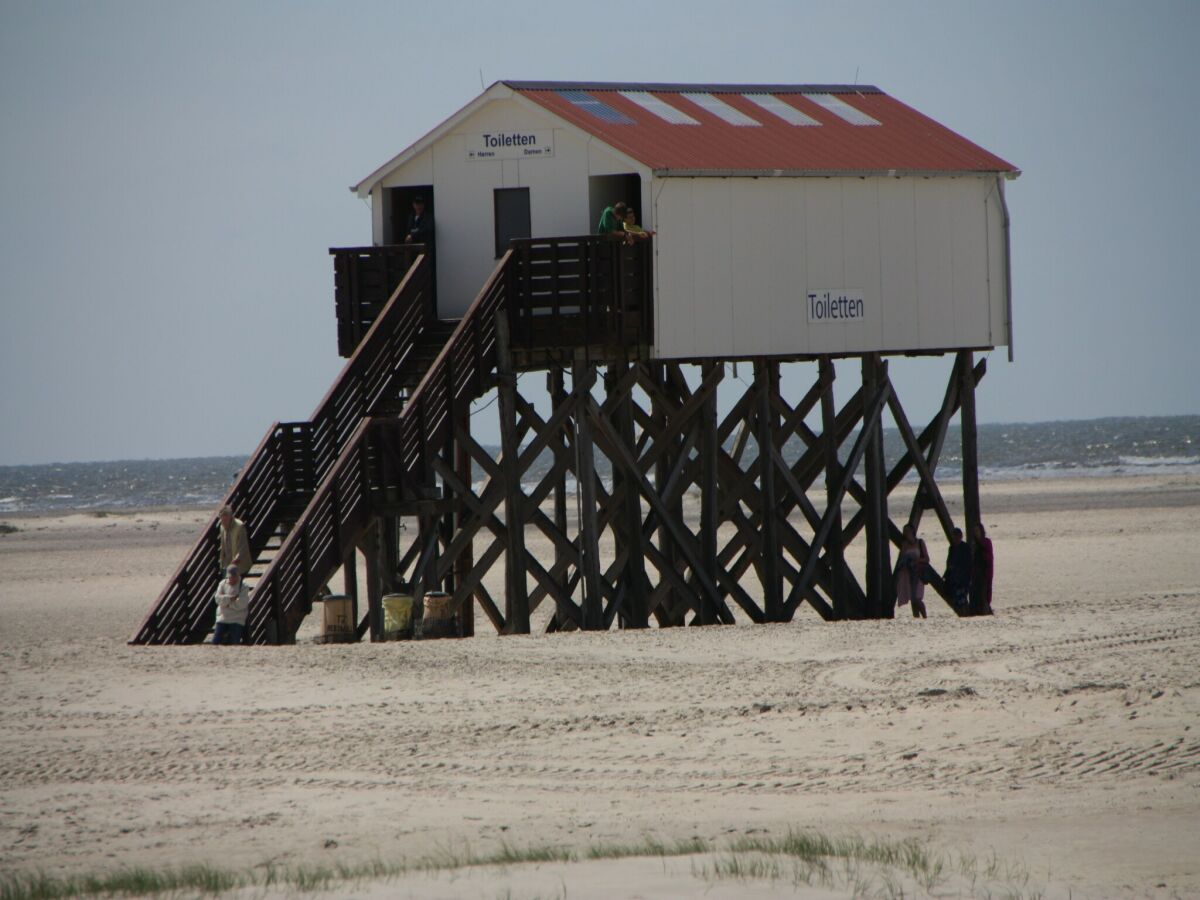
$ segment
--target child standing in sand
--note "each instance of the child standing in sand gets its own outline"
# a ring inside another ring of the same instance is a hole
[[[217,605],[216,625],[213,636],[213,645],[236,645],[241,643],[248,612],[249,590],[242,577],[237,565],[228,565],[226,572],[226,579],[221,582],[217,589],[214,600]]]

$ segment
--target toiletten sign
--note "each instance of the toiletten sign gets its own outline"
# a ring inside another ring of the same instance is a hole
[[[496,131],[466,136],[467,156],[468,160],[506,160],[553,156],[553,131]]]
[[[867,318],[868,310],[862,289],[820,289],[808,291],[805,300],[808,322],[814,324],[852,324],[862,322]]]

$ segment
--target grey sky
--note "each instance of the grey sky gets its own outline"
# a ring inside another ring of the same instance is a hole
[[[328,247],[370,243],[370,211],[346,189],[479,93],[482,78],[739,82],[848,82],[872,83],[1021,167],[1024,176],[1008,186],[1013,238],[1015,364],[995,353],[978,402],[981,422],[1200,412],[1196,344],[1200,334],[1200,300],[1194,287],[1200,235],[1200,121],[1200,3],[687,3],[108,3],[0,2],[0,464],[248,453],[272,421],[307,418],[338,370]],[[927,416],[939,400],[946,365],[920,363],[892,367],[911,416]]]

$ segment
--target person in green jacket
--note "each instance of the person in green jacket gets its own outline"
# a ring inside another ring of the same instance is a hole
[[[612,206],[605,208],[600,219],[597,230],[600,235],[624,233],[624,220],[627,207],[626,202],[620,201]]]

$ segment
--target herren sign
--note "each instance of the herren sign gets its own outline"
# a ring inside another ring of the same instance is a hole
[[[467,156],[468,160],[520,159],[522,158],[553,156],[553,131],[512,131],[510,132],[491,132],[466,136]]]

